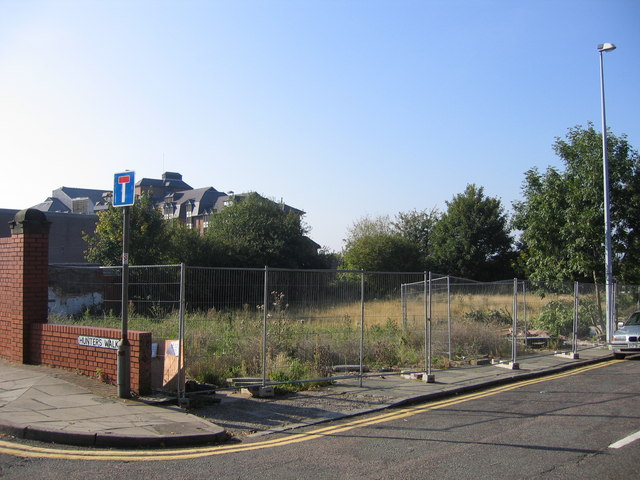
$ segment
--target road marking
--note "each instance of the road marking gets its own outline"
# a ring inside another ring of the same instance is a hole
[[[92,461],[157,461],[184,460],[224,454],[237,453],[289,445],[333,435],[355,429],[406,418],[422,413],[496,395],[527,386],[580,374],[585,372],[603,367],[620,361],[612,361],[590,365],[565,372],[534,379],[522,381],[460,396],[424,404],[391,410],[373,417],[359,418],[340,425],[335,425],[318,428],[308,432],[294,433],[278,438],[253,443],[209,446],[193,448],[166,450],[134,450],[128,451],[63,449],[25,445],[0,440],[0,453],[25,458],[41,458]]]
[[[637,432],[609,445],[609,448],[616,449],[622,448],[623,447],[639,439],[640,439],[640,431]]]

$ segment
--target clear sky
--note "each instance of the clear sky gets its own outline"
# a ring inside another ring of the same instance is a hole
[[[160,178],[163,171],[177,171],[194,188],[212,186],[220,191],[257,192],[305,211],[313,240],[339,252],[349,226],[363,216],[391,215],[415,209],[447,208],[445,203],[471,183],[484,187],[487,195],[500,198],[507,211],[520,196],[525,170],[559,164],[550,146],[571,127],[591,121],[601,130],[598,43],[614,42],[618,49],[605,55],[607,122],[614,134],[626,133],[633,147],[640,148],[640,0],[171,0],[0,0],[0,157],[2,168],[0,208],[25,208],[41,202],[60,186],[112,189],[113,174],[130,168],[139,177]]]

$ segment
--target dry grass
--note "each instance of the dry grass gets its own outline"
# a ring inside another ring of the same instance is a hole
[[[357,301],[336,305],[296,305],[294,309],[282,303],[269,312],[267,320],[267,369],[270,377],[290,380],[327,377],[335,364],[358,364],[361,336],[362,304]],[[219,384],[229,377],[259,376],[262,370],[263,312],[259,309],[246,309],[224,312],[215,311],[190,313],[186,319],[185,360],[190,377],[209,383]],[[406,315],[404,319],[401,299],[366,301],[364,308],[364,362],[371,368],[424,368],[425,349],[424,296],[418,293],[406,305]],[[505,340],[505,326],[509,326],[513,308],[513,294],[452,294],[451,299],[452,358],[461,359],[482,356],[500,357],[508,354],[509,344]],[[449,357],[447,295],[438,294],[432,297],[432,346],[436,365]],[[177,316],[175,312],[163,318],[149,318],[133,317],[130,321],[130,329],[151,331],[155,338],[177,338]],[[551,300],[572,301],[572,297],[565,295],[526,295],[527,318],[534,319]],[[88,316],[76,321],[85,324],[118,327],[119,319],[107,316],[97,318]]]

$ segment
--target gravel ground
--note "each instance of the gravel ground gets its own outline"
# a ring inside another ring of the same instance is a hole
[[[307,425],[355,414],[388,405],[394,399],[381,395],[361,394],[340,390],[339,386],[335,387],[330,386],[302,392],[277,395],[273,398],[258,398],[238,392],[228,392],[215,394],[218,403],[191,409],[192,413],[207,419],[224,428],[232,435],[239,437],[270,431],[276,431],[302,425]]]

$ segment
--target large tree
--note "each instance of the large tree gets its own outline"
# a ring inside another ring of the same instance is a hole
[[[400,212],[392,224],[398,233],[415,244],[419,250],[420,256],[421,269],[426,270],[430,269],[429,257],[431,252],[430,245],[432,232],[440,217],[439,212],[435,208],[429,211],[427,210],[414,210],[407,212]]]
[[[222,266],[259,267],[310,268],[317,267],[318,256],[311,241],[305,235],[308,229],[302,222],[300,214],[284,210],[280,204],[253,193],[227,207],[219,213],[211,217],[206,236],[212,247],[225,253],[218,259]]]
[[[366,216],[356,220],[348,230],[348,235],[342,255],[342,268],[350,270],[384,271],[423,271],[423,266],[419,240],[409,235],[408,220],[405,224],[401,219],[394,223],[387,215],[374,217]],[[419,236],[418,228],[416,219],[415,228],[411,229],[411,233]],[[406,226],[406,232],[399,229],[398,225]]]
[[[503,278],[510,273],[509,260],[513,241],[509,233],[507,218],[499,199],[485,196],[483,188],[472,184],[467,186],[464,192],[453,197],[447,204],[447,210],[434,226],[431,237],[431,258],[434,264],[434,268],[441,272],[478,280],[494,280]]]
[[[167,232],[165,222],[149,196],[142,195],[130,209],[130,231],[129,264],[144,265],[155,264],[163,262],[167,246]],[[123,208],[110,206],[107,210],[99,213],[95,231],[91,234],[85,234],[84,238],[89,246],[85,253],[86,259],[90,262],[98,263],[102,265],[118,265],[122,264]]]
[[[162,262],[169,264],[185,263],[186,265],[197,266],[218,266],[218,259],[222,257],[222,253],[195,229],[191,229],[178,220],[172,220],[166,223],[166,246],[163,252]]]
[[[565,139],[557,138],[553,149],[563,162],[564,169],[550,167],[542,174],[535,168],[526,172],[523,188],[523,201],[514,203],[515,214],[513,226],[522,232],[520,239],[521,245],[520,264],[529,278],[543,280],[585,281],[600,283],[604,282],[604,230],[602,146],[602,137],[589,122],[586,128],[578,126],[569,129]],[[637,153],[628,143],[624,135],[618,137],[611,133],[607,135],[608,142],[611,216],[613,234],[614,270],[618,281],[633,283],[640,281],[640,242],[637,237],[640,226],[640,160]]]
[[[360,238],[372,235],[390,235],[396,233],[390,218],[388,215],[384,215],[373,217],[366,215],[357,220],[347,229],[346,248],[348,249],[350,243]]]
[[[360,270],[390,272],[413,271],[421,271],[420,253],[418,246],[407,238],[397,233],[374,233],[357,237],[349,242],[348,246],[343,253],[343,268],[350,270]]]

